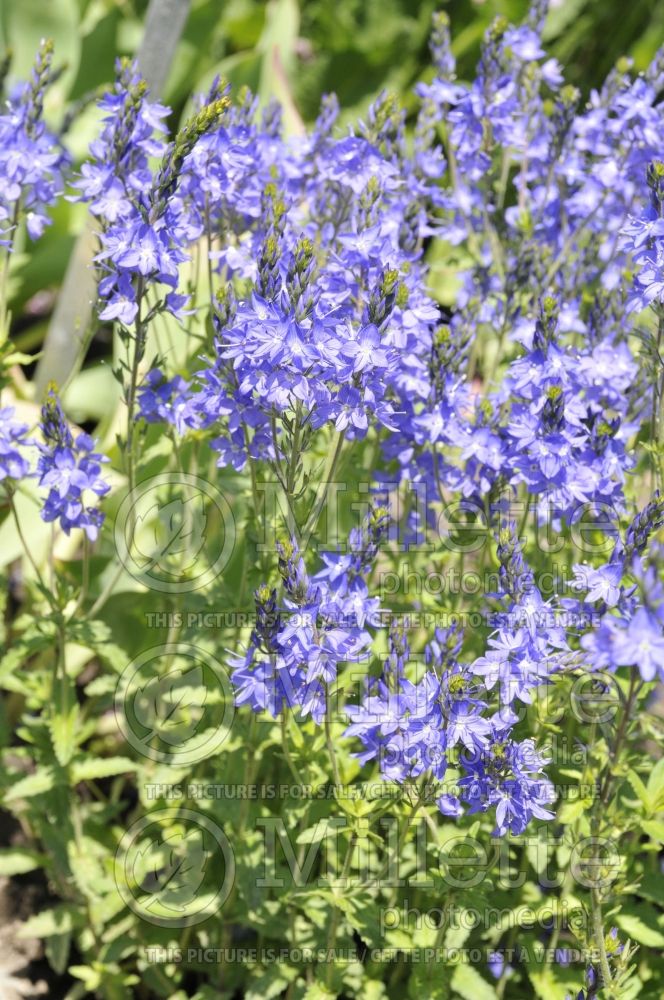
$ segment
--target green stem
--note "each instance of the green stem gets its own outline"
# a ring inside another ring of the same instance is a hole
[[[339,919],[339,909],[335,902],[333,906],[333,914],[328,933],[327,943],[328,961],[326,976],[326,984],[329,990],[332,985],[335,965],[334,961],[330,956],[334,949],[335,945]],[[345,880],[348,874],[357,837],[354,830],[350,837],[344,861],[340,875],[341,880]]]
[[[658,485],[660,489],[664,488],[664,371],[660,379],[656,377],[653,395],[652,434],[657,446],[657,461],[656,468],[658,475]],[[657,356],[661,362],[660,350],[664,336],[664,311],[660,311],[658,319],[657,350]]]
[[[339,460],[345,438],[345,432],[337,432],[337,439],[335,448],[331,451],[322,477],[322,488],[313,509],[311,516],[307,521],[303,530],[300,550],[305,551],[312,535],[317,527],[320,516],[326,502],[330,484],[335,473]]]
[[[282,743],[282,748],[284,757],[295,782],[301,788],[305,788],[305,783],[300,772],[291,755],[288,734],[288,717],[286,709],[284,708],[281,715]]]
[[[293,506],[298,464],[299,464],[299,456],[301,429],[301,404],[298,400],[295,413],[293,432],[291,444],[291,453],[286,476],[286,491],[288,502],[288,523],[290,535],[294,537],[297,527]]]
[[[83,540],[82,571],[82,578],[81,589],[70,619],[74,619],[78,612],[84,604],[88,593],[90,576],[90,550],[88,537],[84,533]]]
[[[341,788],[341,777],[333,741],[331,728],[332,718],[332,703],[329,687],[326,693],[326,705],[324,725],[326,745],[331,765],[336,788]]]
[[[425,797],[423,793],[418,791],[417,800],[411,804],[411,808],[404,824],[400,831],[395,848],[386,859],[378,875],[378,882],[379,884],[390,870],[395,862],[402,856],[406,838],[411,827],[423,802]]]
[[[593,936],[599,952],[600,964],[604,990],[608,990],[611,997],[612,978],[606,950],[602,909],[598,889],[592,889],[591,894],[591,912],[593,931]]]
[[[601,811],[604,811],[608,803],[613,782],[612,770],[617,763],[623,743],[627,734],[627,730],[635,700],[643,685],[643,681],[638,681],[634,670],[631,671],[628,693],[607,768],[601,786],[598,798]]]
[[[43,592],[47,595],[52,607],[56,607],[37,564],[32,554],[22,529],[13,495],[8,488],[7,495],[9,504],[14,520],[19,538],[25,554],[36,575]]]
[[[9,243],[6,247],[2,267],[0,274],[0,346],[4,345],[9,336],[9,312],[7,306],[7,288],[11,257],[13,252],[14,236],[18,222],[20,207],[20,198],[14,203],[14,209],[10,226],[11,235]]]
[[[62,719],[66,720],[69,710],[69,687],[66,666],[66,654],[65,649],[66,643],[65,620],[61,620],[58,626],[58,644],[56,666],[54,673],[54,681],[57,685],[59,690],[59,697],[56,697],[56,691],[52,691],[52,700],[53,706],[57,705]]]
[[[136,422],[134,418],[137,396],[139,370],[145,347],[146,329],[142,319],[142,305],[144,293],[144,278],[139,278],[137,288],[138,313],[136,317],[130,380],[126,398],[127,412],[126,461],[128,496],[131,496],[135,488],[135,432]],[[89,615],[92,618],[99,612],[111,595],[122,574],[124,568],[121,562],[90,610]],[[127,528],[129,539],[132,540],[136,527],[136,516],[134,505],[130,504]]]

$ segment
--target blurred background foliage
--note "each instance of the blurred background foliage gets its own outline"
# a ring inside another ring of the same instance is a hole
[[[192,94],[204,90],[216,73],[236,87],[246,84],[264,100],[275,95],[285,106],[285,128],[295,132],[316,116],[322,93],[337,92],[346,122],[362,115],[381,88],[398,93],[411,108],[413,83],[432,74],[427,44],[432,11],[443,8],[450,14],[460,78],[472,77],[485,27],[498,13],[518,22],[527,10],[527,0],[367,0],[194,0],[162,97],[173,109],[173,126],[186,109]],[[28,76],[40,38],[53,37],[61,74],[49,97],[48,115],[57,128],[70,116],[66,141],[76,160],[81,161],[98,125],[93,96],[112,79],[115,57],[136,53],[143,34],[148,0],[0,0],[0,52],[12,50],[11,77],[18,79]],[[586,94],[601,83],[620,55],[631,55],[637,69],[645,68],[664,38],[664,1],[648,0],[552,0],[545,36],[551,52],[566,66],[566,77]],[[12,304],[15,338],[23,351],[39,349],[76,234],[85,226],[85,210],[63,200],[55,211],[54,224],[28,255],[20,244],[12,262]],[[104,351],[103,337],[97,337],[90,361]]]

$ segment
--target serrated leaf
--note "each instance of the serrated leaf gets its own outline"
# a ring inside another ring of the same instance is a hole
[[[137,555],[144,557],[145,564],[140,566],[144,573],[158,569],[168,574],[173,571],[169,561],[178,556],[178,572],[183,573],[194,564],[205,543],[207,520],[205,509],[205,499],[200,493],[184,499],[178,497],[164,505],[156,504],[143,514],[138,515],[133,537],[132,550],[135,559]]]
[[[250,984],[244,995],[244,1000],[271,1000],[283,994],[297,974],[296,970],[285,965],[281,965],[274,971],[264,972],[252,979]]]
[[[639,776],[634,770],[630,768],[627,773],[627,779],[643,805],[647,813],[652,812],[650,796],[647,789],[641,778]]]
[[[12,876],[29,872],[42,867],[45,861],[44,856],[36,852],[20,848],[7,848],[0,850],[0,876]]]
[[[645,904],[639,904],[620,910],[614,918],[615,922],[631,939],[649,948],[664,948],[664,933],[659,928],[657,920],[657,912],[651,907]]]
[[[330,820],[326,818],[320,820],[314,825],[301,832],[296,839],[296,843],[303,845],[321,842],[329,836],[338,834],[342,831],[337,823],[336,825]]]
[[[648,778],[647,787],[647,792],[651,802],[653,811],[657,811],[664,806],[664,758],[661,758],[654,766]]]
[[[641,824],[641,828],[653,841],[664,845],[664,821],[656,820],[644,820]]]
[[[58,781],[58,776],[54,768],[46,767],[40,767],[32,774],[16,782],[4,795],[5,804],[28,798],[51,791]]]
[[[350,905],[344,910],[349,923],[369,947],[380,947],[381,941],[379,932],[380,922],[380,912],[377,902],[364,892],[363,894],[349,897],[348,901]]]
[[[144,738],[146,742],[156,735],[170,746],[180,746],[195,733],[200,719],[200,712],[207,698],[207,690],[204,685],[203,668],[199,665],[192,668],[185,673],[178,671],[171,672],[163,677],[151,678],[144,687],[137,689],[133,701],[133,709],[136,720],[149,732]]]
[[[109,666],[113,670],[119,673],[123,671],[131,659],[126,651],[112,641],[114,635],[106,622],[99,620],[72,622],[72,638],[79,644],[93,651],[102,663]]]
[[[559,811],[558,816],[560,823],[566,825],[570,825],[584,813],[586,809],[586,805],[583,800],[575,799],[575,800],[564,802]]]
[[[45,952],[50,965],[58,975],[63,975],[67,969],[70,951],[71,941],[72,936],[70,931],[60,934],[52,935],[46,938],[44,945]]]
[[[142,850],[137,850],[132,856],[132,870],[136,883],[153,901],[143,901],[142,906],[149,910],[153,903],[161,909],[166,908],[171,911],[184,911],[198,892],[204,880],[207,857],[199,830],[195,829],[183,834],[178,830],[172,830],[165,834],[161,842],[152,842]]]
[[[29,918],[21,925],[17,936],[21,938],[28,938],[33,937],[42,938],[71,932],[81,919],[77,914],[75,909],[71,906],[63,904],[50,910],[46,910]]]
[[[49,725],[55,756],[60,765],[65,766],[69,763],[76,749],[76,734],[79,715],[79,706],[75,701],[65,714],[59,712],[49,720]],[[73,687],[69,696],[74,697]]]
[[[334,1000],[339,995],[319,982],[312,982],[307,988],[303,995],[303,1000]]]
[[[136,772],[140,766],[128,758],[121,757],[101,758],[90,757],[73,761],[70,770],[71,779],[74,784],[83,781],[100,779],[114,776],[125,773]]]
[[[485,980],[473,966],[465,963],[456,966],[452,975],[451,984],[454,991],[465,1000],[497,1000],[496,992],[492,985]]]

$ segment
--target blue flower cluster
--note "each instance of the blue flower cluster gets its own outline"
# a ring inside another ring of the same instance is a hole
[[[211,94],[210,101],[178,134],[176,141],[167,146],[161,135],[166,131],[163,122],[170,109],[148,99],[145,84],[130,61],[119,60],[116,88],[103,98],[99,106],[104,116],[104,129],[89,147],[93,160],[83,165],[77,186],[80,190],[79,198],[88,202],[92,212],[101,224],[101,249],[96,258],[103,271],[98,293],[107,302],[99,314],[102,319],[119,321],[127,328],[137,321],[147,289],[164,286],[169,290],[160,300],[159,307],[178,315],[188,297],[177,294],[179,265],[188,257],[184,248],[200,233],[191,221],[184,201],[177,190],[184,165],[200,135],[221,117],[229,102],[219,93]],[[153,172],[151,160],[159,157],[159,168]],[[148,322],[144,314],[140,321]]]
[[[324,569],[310,577],[295,540],[280,542],[278,550],[282,597],[265,583],[255,592],[256,622],[246,654],[232,658],[232,680],[237,690],[237,704],[248,703],[254,711],[266,710],[276,716],[287,707],[294,708],[318,722],[323,721],[328,703],[328,688],[335,682],[339,663],[358,662],[368,653],[373,638],[366,628],[379,607],[378,600],[369,596],[366,578],[372,567],[386,524],[386,510],[375,505],[362,527],[351,534],[348,554],[328,556]]]
[[[211,366],[199,374],[200,391],[192,397],[192,418],[201,426],[217,426],[223,416],[223,431],[215,442],[222,464],[242,468],[248,456],[256,460],[281,458],[281,445],[270,426],[270,415],[297,407],[301,424],[315,430],[328,423],[349,440],[364,437],[371,423],[393,430],[397,427],[393,396],[405,378],[418,344],[420,326],[437,314],[424,292],[417,250],[426,228],[421,210],[406,215],[405,198],[417,196],[417,186],[408,193],[406,180],[381,150],[386,139],[369,125],[364,134],[335,140],[330,133],[337,108],[328,101],[311,137],[297,148],[281,147],[241,125],[232,126],[197,165],[196,181],[208,187],[225,160],[251,174],[251,180],[226,186],[217,227],[227,237],[218,259],[226,274],[248,282],[249,293],[237,302],[232,286],[224,291],[215,308],[216,358]],[[388,119],[389,129],[403,126]]]
[[[262,110],[247,90],[233,97],[218,79],[171,142],[164,126],[169,110],[151,100],[133,64],[121,60],[114,89],[101,100],[102,128],[74,185],[99,224],[100,319],[119,324],[125,344],[135,344],[129,415],[208,443],[227,474],[273,472],[286,493],[289,538],[277,548],[278,583],[265,582],[255,591],[256,621],[246,649],[231,658],[238,703],[276,715],[290,708],[323,723],[343,664],[362,662],[362,691],[348,707],[346,737],[359,744],[358,760],[398,783],[430,776],[443,787],[437,802],[445,815],[495,811],[497,833],[521,833],[531,819],[549,819],[553,793],[545,756],[519,727],[520,708],[564,671],[633,669],[644,682],[664,677],[664,591],[652,566],[652,536],[664,522],[664,502],[658,492],[630,524],[603,565],[575,564],[572,586],[559,596],[537,585],[519,539],[531,510],[535,529],[551,523],[563,534],[573,531],[582,509],[612,508],[615,520],[629,518],[630,479],[639,459],[634,444],[646,420],[657,423],[649,397],[652,373],[633,350],[630,332],[653,344],[629,316],[651,305],[664,332],[664,148],[663,57],[636,78],[623,60],[585,104],[541,44],[545,3],[536,3],[522,26],[498,18],[486,32],[475,79],[457,81],[447,17],[436,15],[432,43],[435,78],[417,87],[418,111],[411,122],[393,98],[382,93],[355,128],[339,128],[337,99],[328,95],[309,134],[286,139],[276,106]],[[499,587],[485,598],[495,623],[478,642],[456,628],[438,628],[411,654],[409,637],[395,616],[377,668],[371,657],[384,611],[369,582],[387,530],[387,510],[374,505],[342,553],[321,553],[320,569],[308,571],[295,522],[294,498],[313,486],[315,444],[335,458],[343,449],[375,442],[379,468],[366,470],[378,490],[388,482],[423,499],[406,512],[405,538],[437,528],[446,503],[471,503],[487,514],[487,534],[495,532]],[[0,121],[0,223],[6,224],[16,203],[33,212],[34,236],[58,187],[63,155],[41,123],[40,97],[49,74],[49,52],[43,50],[33,79]],[[47,494],[43,517],[96,538],[104,516],[91,499],[109,491],[90,436],[71,434],[53,394],[44,408],[38,474]],[[146,372],[143,362],[148,326],[164,310],[180,320],[204,313],[207,337],[189,339],[193,371],[170,371],[165,357]],[[16,480],[29,473],[22,452],[26,431],[3,409],[0,427],[0,478]],[[436,240],[449,256],[455,281],[439,275],[430,248]],[[204,304],[194,278],[183,287],[181,264],[206,272]],[[516,497],[529,504],[519,533],[505,512]],[[661,343],[651,350],[661,396]]]
[[[41,512],[42,519],[47,522],[57,522],[67,535],[74,529],[82,529],[90,541],[95,541],[105,518],[103,512],[93,505],[93,497],[102,498],[110,491],[110,485],[102,476],[102,464],[109,461],[106,457],[94,451],[94,440],[82,431],[74,438],[65,419],[60,403],[54,389],[50,387],[41,415],[39,439],[28,436],[28,425],[16,421],[13,407],[0,408],[0,480],[11,494],[21,480],[37,477],[39,483],[46,491]],[[36,451],[38,456],[35,470],[29,456]]]
[[[567,644],[563,628],[554,622],[544,631],[535,618],[546,606],[527,569],[512,527],[506,529],[499,544],[505,607],[504,620],[486,655],[467,665],[459,660],[464,635],[458,628],[438,629],[425,651],[426,672],[416,684],[406,678],[404,671],[409,652],[400,634],[390,634],[390,650],[381,679],[370,683],[369,692],[358,707],[348,706],[350,723],[345,735],[359,737],[364,747],[358,757],[363,763],[376,759],[385,778],[400,782],[427,774],[442,783],[451,764],[458,772],[453,792],[445,791],[437,800],[443,814],[459,816],[467,805],[469,813],[496,808],[496,834],[523,832],[531,818],[552,818],[548,807],[555,799],[553,787],[543,770],[547,760],[538,752],[532,739],[518,741],[512,733],[519,716],[510,708],[515,698],[530,703],[532,690],[547,682],[549,675],[563,666]],[[497,705],[489,693],[497,685],[500,691]]]
[[[486,33],[476,76],[470,84],[457,81],[447,17],[436,15],[432,43],[436,77],[416,88],[421,104],[411,131],[396,101],[382,93],[356,129],[337,130],[338,105],[326,96],[312,132],[296,139],[283,138],[278,108],[263,111],[246,90],[227,108],[227,90],[216,80],[185,132],[168,146],[159,135],[167,110],[150,102],[133,67],[123,63],[115,91],[104,99],[105,127],[78,184],[101,224],[102,318],[140,327],[162,308],[183,314],[177,269],[186,256],[204,252],[209,262],[213,343],[193,377],[152,369],[137,390],[138,413],[147,423],[168,423],[177,434],[204,433],[221,466],[238,471],[264,462],[291,493],[297,484],[279,471],[299,468],[299,453],[320,429],[349,444],[377,430],[386,468],[374,477],[417,487],[425,502],[408,513],[412,532],[435,526],[446,501],[472,501],[485,510],[501,495],[526,497],[538,522],[570,530],[581,506],[627,512],[626,484],[635,464],[632,442],[648,412],[639,364],[625,334],[625,313],[660,301],[664,246],[662,179],[656,157],[664,142],[661,57],[638,78],[624,60],[585,105],[541,44],[545,4],[534,4],[525,24],[514,27],[499,17]],[[451,773],[457,787],[438,798],[444,813],[495,809],[497,831],[521,832],[531,818],[548,818],[553,789],[533,740],[519,738],[517,703],[530,704],[537,689],[565,670],[635,667],[646,681],[662,674],[664,603],[652,572],[639,561],[662,512],[658,497],[633,523],[605,566],[576,565],[572,596],[545,598],[524,560],[514,524],[498,527],[499,610],[482,656],[464,660],[462,632],[439,628],[426,645],[424,674],[413,672],[406,633],[392,628],[380,676],[368,679],[360,703],[348,706],[348,737],[361,740],[360,762],[375,760],[385,777],[401,782],[428,774],[440,782]],[[340,664],[370,657],[372,613],[380,606],[367,587],[385,517],[374,512],[343,554],[323,554],[323,568],[310,576],[294,536],[279,547],[280,586],[262,585],[256,592],[256,623],[247,651],[232,658],[238,702],[276,714],[290,706],[322,722]],[[432,237],[458,252],[457,287],[437,289],[425,253]],[[565,615],[600,623],[595,630],[568,626]]]
[[[634,266],[634,278],[628,301],[628,310],[644,310],[647,306],[660,307],[664,306],[664,163],[655,159],[648,167],[648,180],[651,196],[648,204],[640,215],[629,217],[621,232],[620,248],[630,253]]]
[[[11,246],[15,228],[20,216],[24,219],[29,236],[33,239],[39,238],[49,221],[46,211],[63,191],[64,185],[63,174],[69,163],[69,157],[58,139],[46,127],[43,120],[43,99],[51,77],[52,43],[42,43],[30,81],[16,85],[9,94],[4,112],[0,116],[0,245]]]
[[[28,428],[25,424],[17,422],[14,417],[14,407],[2,407],[0,411],[0,481],[18,481],[28,476],[30,468],[25,452]]]
[[[88,434],[81,432],[74,438],[70,431],[55,392],[51,390],[42,410],[41,430],[45,442],[37,445],[40,453],[37,470],[40,483],[47,491],[41,517],[47,522],[58,522],[67,535],[74,528],[82,529],[91,542],[96,539],[104,519],[104,514],[90,503],[91,495],[100,498],[107,494],[111,486],[102,477],[102,463],[109,460],[94,451],[94,442]]]
[[[657,548],[651,550],[652,566],[640,558],[648,545],[649,537],[664,525],[664,498],[657,493],[653,499],[630,523],[624,540],[617,543],[609,563],[592,570],[584,566],[576,566],[577,586],[586,592],[585,603],[601,610],[601,618],[598,627],[581,638],[581,645],[593,670],[612,670],[622,666],[637,668],[643,681],[664,680],[664,590],[655,569],[659,556]]]

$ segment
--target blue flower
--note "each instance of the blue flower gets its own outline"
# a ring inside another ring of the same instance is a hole
[[[43,108],[44,96],[51,76],[52,42],[43,42],[40,48],[30,80],[15,87],[9,95],[4,113],[0,117],[0,245],[11,246],[13,242],[13,226],[17,217],[24,216],[28,234],[33,241],[39,238],[49,223],[47,209],[54,204],[64,187],[64,172],[69,165],[70,159],[59,139],[47,129],[43,120]]]
[[[616,634],[612,652],[614,662],[619,665],[637,667],[644,681],[652,681],[658,676],[664,679],[664,633],[660,624],[646,608],[639,608],[625,629],[619,629]]]
[[[102,478],[102,463],[109,459],[94,451],[94,443],[91,437],[85,433],[80,433],[74,438],[69,429],[54,391],[50,390],[42,411],[41,428],[45,443],[39,445],[40,455],[38,463],[39,484],[48,490],[40,516],[47,522],[59,521],[61,527],[67,535],[74,528],[81,528],[92,542],[96,539],[104,519],[103,513],[89,503],[90,496],[103,497],[110,489],[108,482]]]
[[[29,475],[30,468],[28,460],[23,453],[22,449],[26,444],[27,426],[14,420],[14,407],[2,407],[0,411],[0,481],[8,480],[17,482]]]

